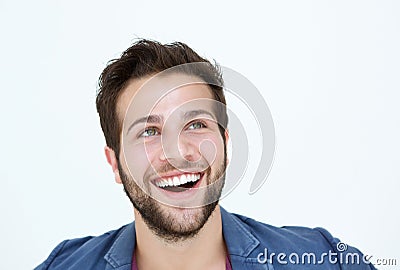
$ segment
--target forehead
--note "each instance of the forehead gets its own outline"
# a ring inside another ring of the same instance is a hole
[[[117,106],[118,118],[122,120],[128,118],[142,117],[154,113],[166,113],[179,107],[185,107],[184,104],[189,104],[192,102],[193,106],[201,106],[201,104],[210,104],[214,99],[211,88],[202,80],[197,77],[181,74],[171,74],[167,76],[152,76],[144,77],[139,79],[131,80],[118,98]]]

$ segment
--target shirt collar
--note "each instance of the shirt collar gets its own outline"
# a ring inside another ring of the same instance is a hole
[[[260,244],[259,240],[253,236],[249,229],[244,226],[242,221],[239,220],[239,218],[228,212],[224,208],[220,207],[221,211],[222,222],[224,239],[230,255],[234,255],[244,257],[248,257],[253,250]]]
[[[229,254],[237,256],[246,257],[259,245],[259,242],[247,228],[242,223],[238,218],[225,210],[224,208],[220,207],[221,211],[222,224],[223,228],[223,234]],[[125,269],[130,269],[131,265],[132,257],[136,241],[135,224],[134,222],[122,227],[113,244],[104,257],[104,258],[114,269],[121,267]]]
[[[135,223],[133,222],[123,227],[122,227],[120,232],[117,236],[113,244],[104,257],[105,260],[114,268],[124,267],[124,269],[130,269],[131,265],[132,257],[136,242]]]

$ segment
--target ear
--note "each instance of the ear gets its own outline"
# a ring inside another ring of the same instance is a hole
[[[230,141],[229,140],[229,132],[227,128],[226,127],[224,135],[225,137],[225,141],[227,149],[228,152],[229,148],[228,145]],[[227,164],[225,165],[228,165],[230,161],[229,159],[229,155],[227,155],[226,162]]]
[[[107,161],[109,163],[111,167],[115,177],[115,181],[119,184],[123,183],[122,182],[119,173],[117,159],[114,150],[107,146],[106,145],[104,149]]]

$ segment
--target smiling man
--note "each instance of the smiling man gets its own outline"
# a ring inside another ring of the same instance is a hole
[[[225,172],[228,165],[227,148],[229,137],[227,129],[228,120],[221,72],[218,67],[201,57],[184,43],[161,44],[155,41],[139,40],[124,52],[121,57],[110,62],[101,75],[99,81],[100,86],[96,102],[102,128],[106,140],[105,155],[113,171],[117,183],[121,184],[134,207],[135,222],[100,236],[66,240],[59,244],[45,261],[35,269],[127,269],[153,270],[185,269],[189,270],[208,269],[373,269],[358,250],[352,247],[340,248],[340,241],[321,228],[288,227],[278,228],[264,224],[243,216],[229,213],[218,204],[225,181]]]

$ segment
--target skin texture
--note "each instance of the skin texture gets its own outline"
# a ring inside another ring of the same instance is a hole
[[[222,225],[218,201],[223,187],[227,162],[226,157],[226,146],[219,130],[213,108],[211,89],[206,84],[193,84],[181,86],[166,94],[165,89],[180,80],[187,81],[186,75],[152,79],[151,91],[145,87],[149,77],[130,81],[119,98],[117,107],[118,115],[124,124],[122,141],[124,145],[117,161],[114,151],[106,146],[105,151],[106,157],[113,170],[116,182],[122,184],[134,207],[137,241],[135,250],[139,269],[225,269],[226,249],[222,234]],[[154,182],[167,176],[181,174],[188,171],[203,174],[198,187],[191,193],[186,192],[171,195],[155,185]],[[145,122],[132,126],[135,121],[147,115],[156,115],[157,121]],[[184,116],[195,111],[190,118]],[[224,140],[228,139],[227,131]],[[204,112],[199,112],[199,108]]]

